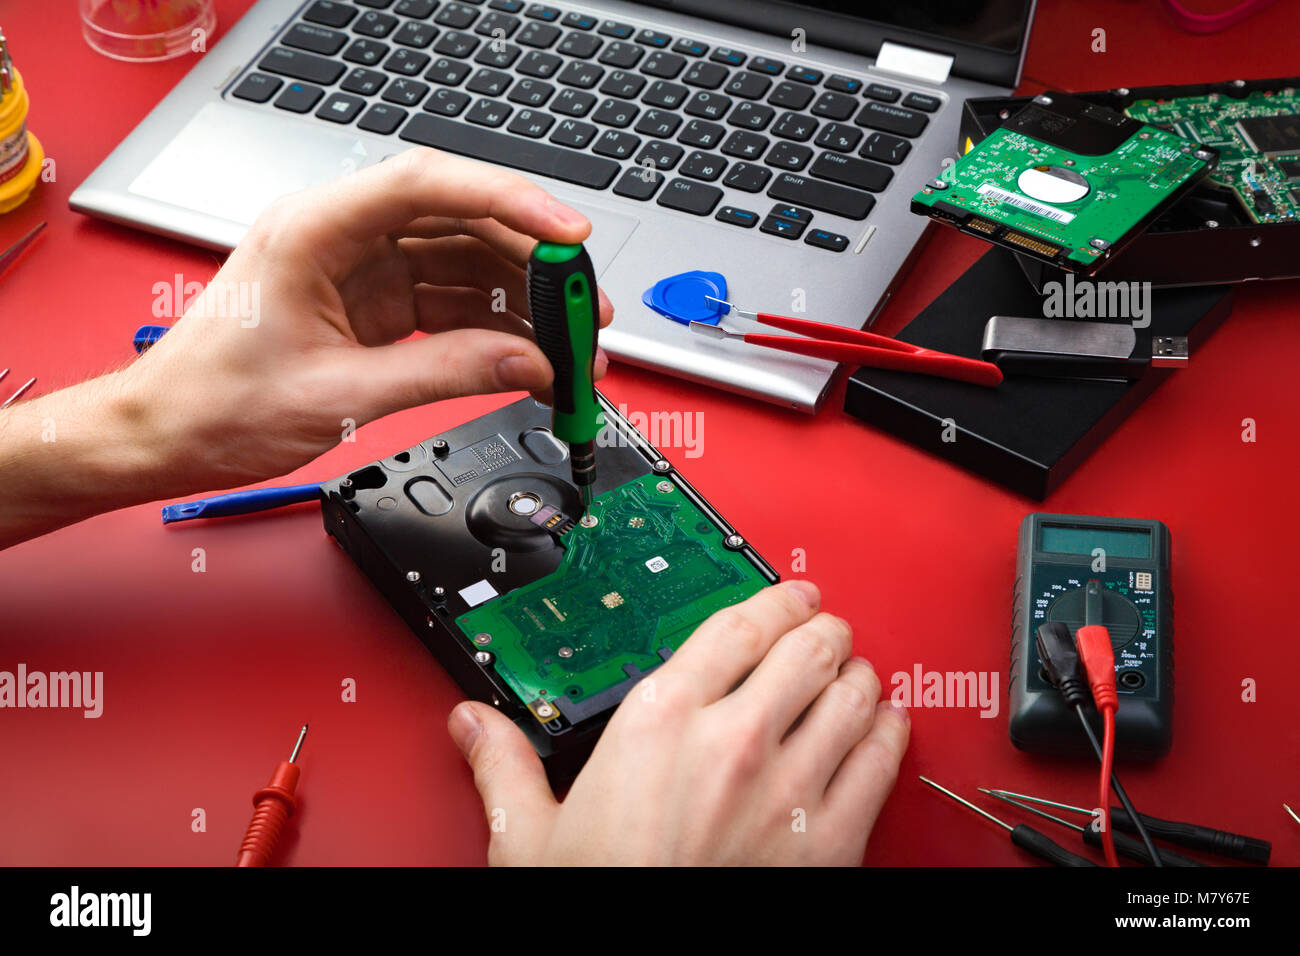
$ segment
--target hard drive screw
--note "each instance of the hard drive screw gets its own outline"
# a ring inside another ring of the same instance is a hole
[[[492,638],[490,634],[484,632],[480,632],[473,637],[474,642],[480,646],[490,644]]]
[[[742,547],[745,542],[742,536],[735,534],[727,536],[724,543],[728,547],[734,549],[738,549]]]
[[[448,451],[448,443],[444,440],[439,439],[432,442],[432,449],[436,455],[440,456],[444,454]]]
[[[1245,81],[1240,79],[1232,81],[1231,85],[1235,88],[1241,88],[1245,86]]]
[[[481,650],[475,653],[474,657],[477,663],[481,665],[486,665],[492,662],[493,656],[490,652]]]
[[[585,514],[580,520],[581,525],[586,528],[591,528],[597,526],[598,520],[596,516],[592,514]]]
[[[662,493],[670,493],[673,489],[673,485],[667,481],[659,481],[656,486],[657,490]]]
[[[1044,105],[1051,105],[1053,101],[1051,97],[1044,94],[1035,97],[1034,102]]]
[[[558,651],[558,656],[562,658],[571,658],[575,652],[572,648],[566,646],[560,648]]]
[[[1003,120],[1008,119],[1010,115],[1010,111],[1007,109],[1001,109],[998,113],[998,117]]]
[[[1212,158],[1212,154],[1203,149],[1199,149],[1194,154],[1199,160],[1208,161]]]
[[[1220,224],[1215,220],[1209,220],[1205,222],[1205,226],[1211,229],[1218,228]]]
[[[444,587],[440,586],[437,586],[432,589],[432,596],[438,600],[442,600],[445,596],[446,592]]]
[[[1255,237],[1249,241],[1249,245],[1253,248],[1257,248],[1261,245],[1262,241],[1259,237]]]
[[[1118,88],[1115,92],[1121,96],[1127,96],[1130,92],[1129,88]]]
[[[413,570],[406,573],[406,580],[411,583],[417,583],[421,580],[421,576],[419,572]]]
[[[653,469],[656,473],[665,474],[671,470],[671,465],[666,459],[660,459],[653,464]]]
[[[549,718],[555,713],[554,709],[549,703],[541,703],[536,709],[538,716],[544,718]]]

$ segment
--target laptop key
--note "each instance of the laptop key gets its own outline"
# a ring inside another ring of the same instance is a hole
[[[347,25],[358,12],[355,7],[347,3],[330,0],[318,0],[303,13],[303,18],[308,21],[330,27],[342,27]]]
[[[849,244],[848,237],[819,228],[809,231],[804,240],[806,244],[837,252],[845,251]]]
[[[666,79],[674,79],[684,68],[687,62],[685,58],[676,54],[656,49],[649,54],[641,66],[641,71],[655,77]]]
[[[711,90],[717,90],[729,76],[728,70],[721,65],[701,61],[693,64],[682,77],[682,81],[689,85]]]
[[[560,17],[561,11],[554,7],[536,3],[529,7],[525,15],[530,18],[547,22],[552,22],[556,20]]]
[[[882,133],[873,133],[867,140],[859,154],[864,157],[895,165],[900,164],[910,151],[911,145],[908,140]]]
[[[480,18],[474,27],[474,31],[481,35],[501,39],[510,37],[518,29],[522,22],[517,16],[497,11],[492,11]]]
[[[803,142],[811,138],[818,126],[817,121],[808,116],[790,112],[784,112],[772,128],[774,134],[785,139]]]
[[[722,139],[726,131],[722,125],[702,120],[690,120],[683,129],[682,133],[678,136],[678,141],[687,145],[703,148],[711,148],[717,145]]]
[[[483,65],[502,69],[507,68],[521,55],[522,49],[515,45],[498,40],[494,40],[486,44],[483,48],[474,58],[474,62]]]
[[[851,152],[863,138],[863,132],[855,127],[839,123],[830,123],[825,126],[816,138],[816,145],[824,148],[842,152]]]
[[[683,178],[676,178],[669,182],[657,200],[659,205],[701,216],[709,215],[723,196],[722,190],[713,186]]]
[[[512,113],[511,107],[499,101],[480,98],[465,112],[465,119],[469,122],[488,127],[500,127]]]
[[[767,102],[773,105],[793,110],[803,110],[813,98],[814,94],[807,86],[787,81],[783,81],[776,86],[772,93],[768,98]]]
[[[594,29],[598,22],[596,18],[590,15],[574,12],[566,13],[561,22],[564,26],[580,30],[588,31]]]
[[[908,137],[914,137],[920,134],[928,123],[928,116],[901,107],[891,106],[876,102],[867,102],[853,122],[860,126],[864,126],[890,133]]]
[[[812,216],[812,211],[796,206],[787,204],[778,204],[769,211],[769,214],[775,216],[799,222],[807,223],[811,222]]]
[[[642,29],[636,34],[635,41],[638,43],[660,49],[666,48],[671,43],[671,37],[667,34],[650,29]]]
[[[887,85],[876,83],[871,83],[866,87],[865,94],[867,97],[884,102],[892,103],[897,101],[901,95],[901,90]]]
[[[786,74],[787,78],[806,84],[815,85],[821,82],[823,75],[821,71],[797,65],[790,67]]]
[[[274,95],[283,84],[283,80],[278,78],[259,73],[249,73],[232,92],[233,96],[255,103],[264,103]]]
[[[838,74],[831,74],[825,81],[825,85],[828,89],[853,95],[860,93],[864,87],[863,80]]]
[[[857,108],[857,100],[849,95],[827,91],[821,94],[812,105],[811,112],[816,116],[837,120],[845,120],[851,117]]]
[[[753,193],[759,191],[765,186],[772,176],[771,170],[761,166],[743,162],[735,163],[723,181],[724,185],[744,191]]]
[[[312,83],[328,85],[336,82],[345,69],[343,64],[312,54],[281,47],[274,47],[259,62],[259,69],[269,72]]]
[[[469,56],[479,47],[481,40],[471,35],[455,31],[444,33],[433,46],[434,53],[459,58],[464,58]]]
[[[651,166],[661,170],[670,170],[684,154],[683,148],[675,144],[656,140],[648,141],[635,158],[635,163],[640,167]]]
[[[297,22],[282,38],[283,43],[288,46],[328,56],[335,54],[343,47],[347,39],[346,35],[334,30]]]
[[[502,11],[508,13],[517,13],[523,10],[524,6],[523,0],[493,0],[487,5],[492,9]],[[481,3],[483,0],[469,0],[469,2],[476,3]]]
[[[526,54],[516,67],[517,71],[525,75],[540,78],[551,78],[563,63],[562,58],[556,55],[533,50]]]
[[[715,181],[721,176],[727,165],[727,161],[715,154],[696,149],[686,157],[679,170],[682,175],[709,182]]]
[[[519,111],[509,124],[507,128],[510,132],[530,138],[539,138],[545,135],[555,123],[555,118],[546,113],[532,109],[524,109]]]
[[[357,39],[343,52],[343,58],[348,61],[365,65],[374,65],[383,60],[390,49],[387,45],[374,40],[364,39]]]
[[[733,102],[730,98],[721,94],[699,91],[685,104],[684,111],[690,115],[712,120],[718,120],[726,115]]]
[[[728,205],[722,207],[715,216],[716,220],[747,228],[751,228],[758,223],[759,217],[755,212]]]
[[[404,106],[415,106],[421,103],[431,88],[427,85],[411,79],[395,78],[389,84],[382,94],[382,100]]]
[[[620,196],[645,201],[651,199],[662,184],[665,178],[662,173],[651,167],[638,167],[627,169],[614,187],[613,194]]]
[[[620,68],[630,68],[636,65],[646,53],[643,49],[627,42],[617,41],[606,45],[598,57],[598,62]]]
[[[599,92],[606,95],[626,99],[634,99],[646,85],[646,79],[641,75],[621,70],[615,70],[609,74],[599,88]]]
[[[515,39],[519,43],[523,45],[541,49],[548,48],[556,42],[563,33],[559,28],[547,23],[533,21],[526,24]]]
[[[776,177],[767,193],[769,197],[856,220],[864,219],[875,203],[874,197],[864,192],[789,173],[782,173]]]
[[[437,6],[437,0],[399,0],[393,12],[409,17],[420,19],[427,19]]]
[[[438,32],[437,28],[427,24],[411,20],[403,23],[393,36],[393,41],[398,44],[419,49],[423,49],[429,46],[437,36]]]
[[[756,160],[760,159],[769,146],[770,142],[766,137],[750,132],[742,130],[736,130],[722,143],[721,150],[724,154],[744,159]]]
[[[677,40],[672,47],[673,52],[692,57],[701,57],[708,52],[709,46],[700,41],[684,37]]]
[[[600,24],[598,32],[604,35],[612,37],[621,40],[625,40],[631,38],[635,31],[635,28],[628,24],[612,20],[605,20]]]
[[[368,96],[373,95],[383,88],[388,78],[385,74],[361,67],[354,67],[344,78],[340,85],[343,90],[352,93]]]
[[[565,88],[560,91],[550,108],[554,112],[569,116],[585,116],[598,100],[595,95],[579,90]]]
[[[551,142],[579,149],[584,148],[599,132],[598,128],[592,124],[575,120],[561,120],[550,138]]]
[[[765,105],[746,101],[738,104],[727,118],[728,124],[752,131],[760,131],[766,128],[775,115],[775,110]]]
[[[733,75],[731,79],[724,88],[725,93],[746,99],[755,100],[762,98],[770,88],[772,84],[771,78],[746,71],[740,71]]]
[[[809,169],[810,174],[838,183],[873,192],[878,192],[884,189],[893,177],[893,171],[882,165],[848,157],[836,152],[823,152]]]
[[[442,8],[433,19],[435,23],[457,30],[463,29],[471,25],[479,15],[479,11],[473,7],[460,3],[449,3]]]
[[[469,81],[466,87],[469,91],[487,96],[499,96],[508,89],[513,81],[513,77],[507,73],[488,68],[484,68],[477,71]]]
[[[760,231],[792,240],[796,239],[802,234],[806,227],[807,223],[770,215],[763,220]]]
[[[371,38],[381,39],[387,36],[398,25],[398,19],[390,14],[371,11],[363,13],[353,26],[352,31],[359,35]]]
[[[372,105],[357,123],[358,128],[364,131],[385,135],[389,134],[398,128],[408,115],[406,111],[398,107],[383,103],[377,103]]]
[[[646,135],[665,139],[672,136],[682,124],[682,117],[674,113],[657,109],[648,109],[641,117],[634,128],[636,132]]]
[[[780,75],[785,68],[784,62],[761,56],[755,56],[749,63],[749,69],[754,72],[772,75]]]
[[[394,0],[354,0],[360,5],[377,9],[384,9],[390,6]]]
[[[310,84],[296,82],[289,84],[286,88],[274,102],[276,107],[297,113],[304,113],[310,110],[320,100],[324,93],[320,87]]]
[[[625,101],[607,97],[592,114],[591,118],[597,123],[622,129],[631,125],[639,113],[639,108]]]
[[[508,100],[529,107],[539,107],[545,104],[555,92],[556,88],[552,85],[539,80],[529,79],[521,79],[516,82],[507,95]]]
[[[585,89],[594,86],[604,74],[604,70],[594,64],[578,61],[571,61],[560,71],[556,78],[560,83]]]
[[[331,94],[316,112],[316,116],[334,123],[345,124],[350,123],[360,112],[366,104],[362,98],[349,94],[336,92]]]
[[[428,71],[424,74],[424,78],[447,86],[455,86],[461,83],[472,71],[470,65],[461,61],[444,58],[439,58],[434,60]]]
[[[588,59],[596,53],[602,46],[602,41],[597,37],[590,34],[581,33],[574,31],[566,35],[557,49],[561,53],[581,59]]]
[[[384,70],[406,76],[417,76],[431,60],[428,54],[405,48],[397,48],[382,65]]]
[[[807,147],[785,141],[778,141],[766,156],[765,161],[770,165],[793,171],[801,170],[812,157],[813,151]]]
[[[642,102],[648,105],[668,109],[679,109],[689,94],[688,88],[682,85],[663,80],[659,80],[651,84],[642,98]]]
[[[717,47],[710,56],[709,59],[714,62],[720,63],[727,66],[738,67],[744,64],[747,58],[746,54],[729,48],[721,47]]]
[[[599,155],[612,157],[620,160],[629,158],[635,152],[641,141],[639,137],[632,134],[611,129],[603,131],[592,147],[592,151]]]
[[[902,106],[918,109],[928,112],[933,112],[937,110],[941,104],[940,98],[930,95],[912,92],[905,97],[902,102]]]
[[[463,92],[446,88],[436,88],[423,105],[423,109],[430,112],[445,116],[455,116],[460,114],[471,101],[472,97]]]

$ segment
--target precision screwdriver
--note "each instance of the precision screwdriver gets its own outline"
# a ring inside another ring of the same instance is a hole
[[[920,780],[1009,831],[1012,843],[1032,854],[1057,866],[1064,867],[1097,867],[1095,862],[1071,852],[1053,841],[1043,833],[1025,824],[1020,824],[1013,827],[924,776],[919,776]]]
[[[295,763],[309,727],[304,723],[288,760],[278,764],[269,783],[253,795],[255,810],[237,856],[236,867],[252,867],[265,866],[274,850],[284,823],[296,810],[297,804],[294,795],[300,772]]]
[[[1271,853],[1271,842],[1264,840],[1200,825],[1167,820],[1138,812],[1138,817],[1151,835],[1181,846],[1199,850],[1229,859],[1260,865],[1268,865]],[[994,789],[992,795],[1003,795],[1090,816],[1094,815],[1092,810],[1024,794]],[[1111,824],[1114,830],[1133,833],[1138,829],[1128,811],[1121,807],[1111,807]],[[1168,857],[1165,852],[1161,851],[1161,856]]]
[[[535,339],[554,369],[552,430],[556,437],[568,443],[573,481],[581,496],[583,513],[590,507],[596,478],[595,439],[604,422],[594,386],[594,372],[599,324],[598,290],[591,260],[582,244],[566,245],[540,241],[529,258],[526,277],[528,303]]]
[[[986,788],[978,788],[981,792],[1079,832],[1084,843],[1091,847],[1101,849],[1102,843],[1100,831],[1073,823],[1015,799],[1003,793]],[[1116,832],[1113,836],[1113,844],[1117,853],[1146,865],[1152,865],[1151,855],[1140,841]],[[1157,851],[1164,865],[1179,867],[1201,867],[1205,864],[1167,849],[1158,847]]]

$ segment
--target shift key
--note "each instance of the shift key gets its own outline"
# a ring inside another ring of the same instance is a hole
[[[259,66],[262,70],[321,85],[328,85],[336,82],[346,69],[342,63],[312,54],[288,49],[283,47],[274,47],[260,61]]]
[[[865,219],[875,202],[873,197],[861,191],[819,181],[803,176],[786,173],[776,178],[767,194],[770,197],[856,220]]]

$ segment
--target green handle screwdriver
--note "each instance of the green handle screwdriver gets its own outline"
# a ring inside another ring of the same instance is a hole
[[[541,242],[534,249],[527,266],[527,293],[535,339],[554,369],[552,429],[556,437],[568,443],[574,484],[581,494],[584,512],[590,507],[595,476],[595,439],[604,422],[594,389],[594,365],[599,324],[599,311],[595,273],[589,256],[582,244],[570,245]]]

